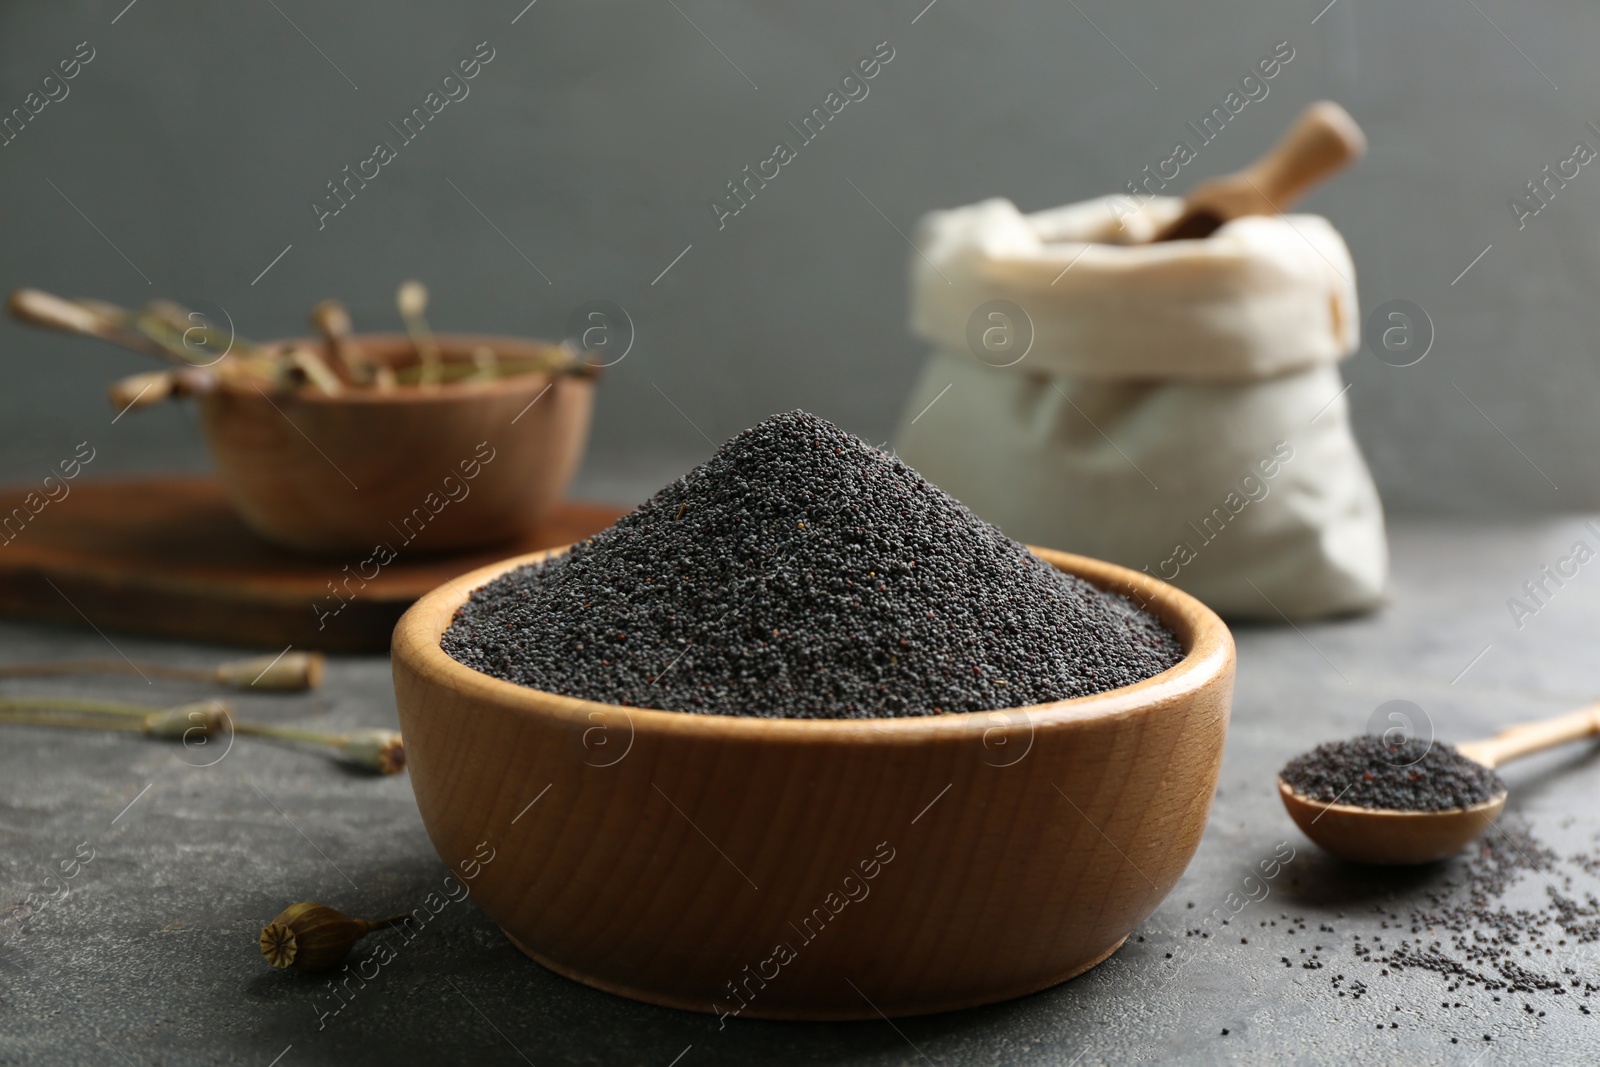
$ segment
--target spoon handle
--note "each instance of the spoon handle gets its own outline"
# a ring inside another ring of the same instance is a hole
[[[1332,101],[1321,101],[1307,107],[1279,142],[1244,173],[1265,199],[1284,211],[1311,187],[1352,162],[1365,152],[1365,136],[1348,112]]]
[[[1152,242],[1206,238],[1231,219],[1253,215],[1274,215],[1285,211],[1313,186],[1364,155],[1366,139],[1356,121],[1339,104],[1324,100],[1308,106],[1284,135],[1266,154],[1242,171],[1203,182],[1188,195],[1182,213],[1153,237]]]
[[[1509,727],[1491,738],[1463,744],[1457,747],[1464,755],[1491,768],[1546,749],[1588,737],[1600,736],[1600,701],[1583,709],[1553,718]]]

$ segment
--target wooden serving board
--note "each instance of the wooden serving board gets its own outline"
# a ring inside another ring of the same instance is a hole
[[[417,598],[450,579],[502,558],[580,540],[608,526],[626,510],[607,505],[566,502],[529,537],[479,552],[442,555],[400,554],[363,584],[360,572],[372,574],[371,552],[322,557],[293,554],[261,540],[234,514],[215,479],[200,477],[163,477],[71,484],[70,494],[32,514],[22,503],[37,487],[0,490],[0,520],[20,507],[32,518],[19,529],[15,519],[0,532],[0,616],[65,622],[191,640],[276,649],[286,646],[336,652],[387,652],[394,623]]]

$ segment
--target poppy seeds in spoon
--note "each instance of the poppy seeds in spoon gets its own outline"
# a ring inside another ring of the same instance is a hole
[[[1350,740],[1324,744],[1289,761],[1279,775],[1297,794],[1314,800],[1373,809],[1408,811],[1438,811],[1466,807],[1486,801],[1506,790],[1495,771],[1460,753],[1454,746],[1441,742],[1428,742],[1413,738],[1395,745],[1376,735],[1363,735]]]

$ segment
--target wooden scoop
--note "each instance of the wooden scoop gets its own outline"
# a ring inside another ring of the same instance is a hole
[[[1431,812],[1400,811],[1327,803],[1298,794],[1280,776],[1278,784],[1283,803],[1300,829],[1319,846],[1335,855],[1354,862],[1390,865],[1422,864],[1449,857],[1476,839],[1499,817],[1508,795],[1505,791],[1470,807]],[[1518,758],[1581,739],[1600,736],[1600,702],[1559,717],[1511,727],[1490,738],[1456,746],[1463,755],[1492,769]]]
[[[1151,239],[1155,242],[1209,237],[1226,221],[1249,215],[1281,214],[1311,187],[1364,155],[1367,140],[1353,118],[1335,102],[1321,101],[1308,106],[1274,147],[1245,170],[1204,182],[1187,196],[1182,214]]]

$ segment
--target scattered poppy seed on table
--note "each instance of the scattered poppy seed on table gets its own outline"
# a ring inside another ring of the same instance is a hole
[[[1405,934],[1353,936],[1349,950],[1361,966],[1380,968],[1373,980],[1405,983],[1399,989],[1415,989],[1416,980],[1436,980],[1459,999],[1439,999],[1439,1012],[1463,1010],[1494,1020],[1508,1016],[1542,1020],[1556,1014],[1555,1006],[1600,992],[1600,983],[1585,979],[1583,967],[1593,955],[1572,955],[1559,973],[1534,971],[1525,959],[1527,943],[1554,940],[1574,947],[1600,945],[1600,898],[1590,880],[1600,876],[1600,851],[1592,847],[1562,856],[1541,842],[1521,819],[1510,817],[1458,856],[1427,873],[1410,901],[1375,904],[1379,927]],[[1345,974],[1334,974],[1330,986],[1342,997]],[[1366,984],[1354,980],[1348,989],[1368,993]],[[1417,874],[1397,874],[1394,884],[1410,881]],[[1545,899],[1543,906],[1528,901],[1528,892]],[[1547,996],[1548,1013],[1539,1010],[1539,997]],[[1573,1004],[1582,1015],[1592,1015],[1586,1004]],[[1521,899],[1507,899],[1515,891]]]
[[[442,638],[443,649],[464,665],[513,683],[605,703],[711,714],[795,718],[913,717],[1024,706],[1103,692],[1140,682],[1179,663],[1183,648],[1159,620],[1125,599],[1052,568],[895,458],[815,416],[797,411],[771,417],[725,443],[715,455],[610,527],[548,562],[520,567],[473,591]]]

